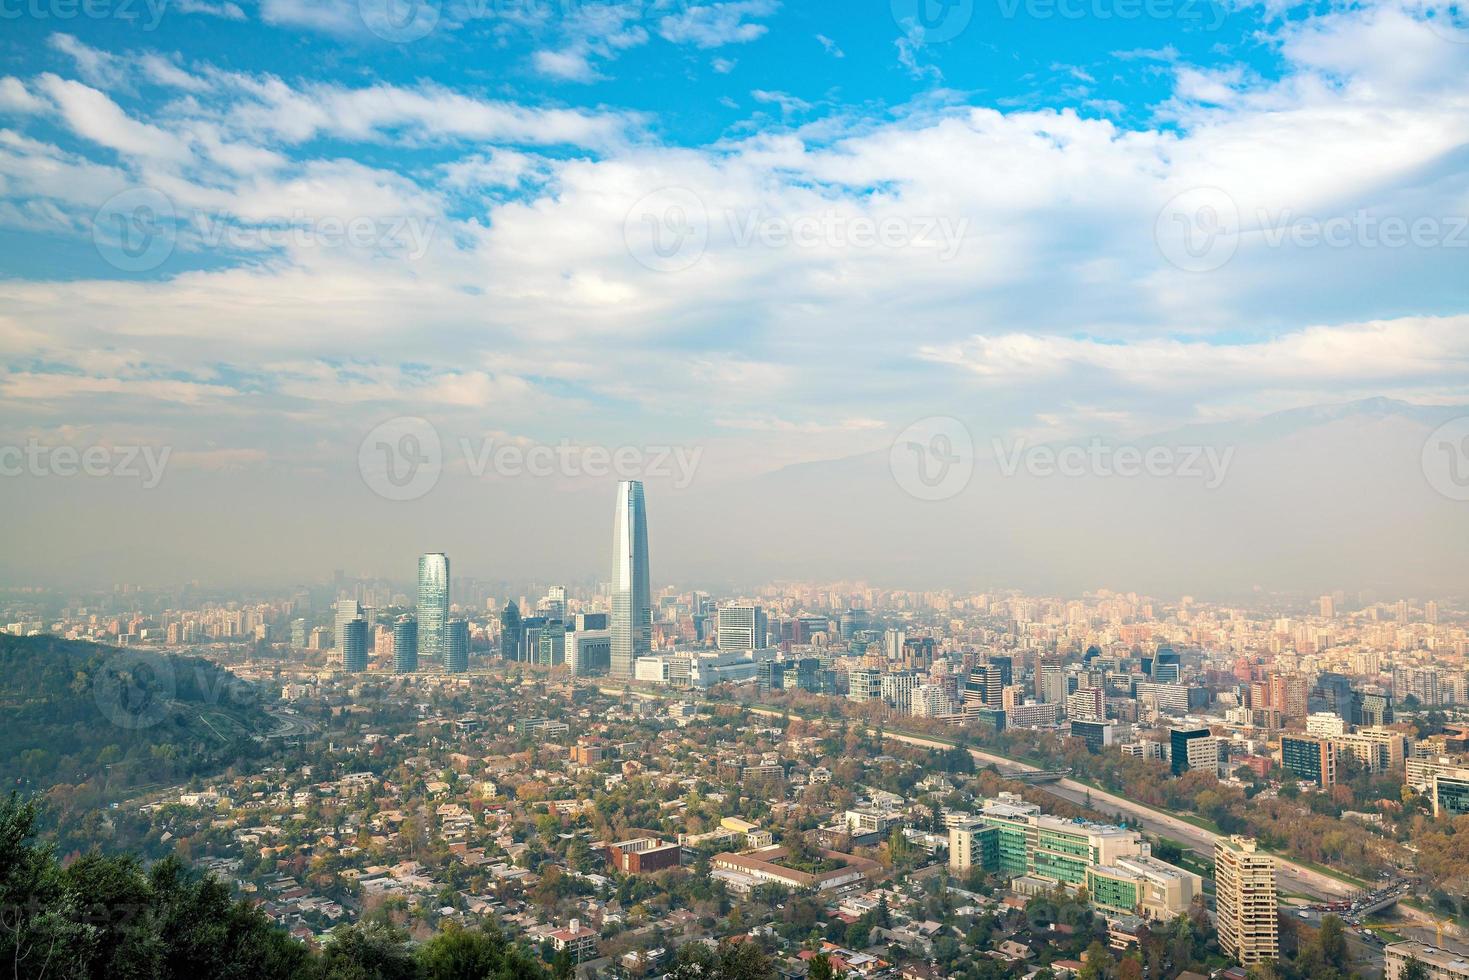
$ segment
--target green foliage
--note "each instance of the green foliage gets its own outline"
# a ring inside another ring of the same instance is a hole
[[[673,969],[668,974],[669,980],[768,980],[775,972],[771,958],[753,940],[736,944],[724,942],[716,950],[701,942],[689,943],[679,948]]]
[[[0,802],[0,907],[5,911],[0,935],[0,962],[11,964],[14,976],[82,980],[488,980],[543,980],[547,973],[495,930],[448,929],[415,951],[409,948],[406,935],[383,920],[337,929],[322,954],[314,954],[246,903],[233,900],[224,883],[192,872],[172,857],[145,869],[131,856],[86,855],[62,869],[51,848],[35,843],[38,807],[14,794]]]
[[[249,736],[274,727],[250,685],[207,661],[150,652],[136,652],[47,636],[23,637],[0,635],[0,779],[7,785],[91,784],[117,790],[138,784],[186,779],[191,775],[216,772],[233,760],[258,755],[259,747]]]

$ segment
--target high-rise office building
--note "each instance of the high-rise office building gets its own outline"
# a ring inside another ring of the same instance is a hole
[[[1172,728],[1170,732],[1170,757],[1172,774],[1176,776],[1194,768],[1207,768],[1201,762],[1207,754],[1204,747],[1213,741],[1210,730],[1206,728],[1190,729]]]
[[[1277,959],[1279,954],[1278,919],[1274,858],[1257,851],[1255,840],[1237,836],[1217,839],[1215,846],[1216,921],[1220,947],[1226,953],[1246,965]]]
[[[717,616],[717,647],[722,650],[749,650],[764,649],[767,644],[766,636],[768,628],[766,616],[762,608],[751,604],[731,604],[719,608]]]
[[[509,601],[500,616],[501,625],[500,648],[502,659],[509,661],[520,661],[526,659],[523,651],[524,637],[524,629],[522,617],[519,608],[515,602]]]
[[[1337,772],[1337,756],[1335,744],[1327,737],[1284,735],[1281,740],[1282,767],[1300,779],[1315,783],[1325,789],[1335,785]]]
[[[639,481],[622,481],[618,486],[614,523],[610,675],[615,678],[632,678],[634,661],[651,653],[651,598],[646,514],[643,483]]]
[[[1037,669],[1036,678],[1036,692],[1038,699],[1044,703],[1064,704],[1066,697],[1066,680],[1063,668],[1060,663],[1043,661]]]
[[[550,620],[565,620],[567,601],[567,589],[563,586],[551,586],[543,598],[539,600],[536,606],[536,613]]]
[[[1067,697],[1066,712],[1068,717],[1074,720],[1101,722],[1105,722],[1107,710],[1105,691],[1097,687],[1081,687]]]
[[[338,643],[341,651],[341,661],[342,669],[348,672],[362,672],[367,669],[368,659],[368,624],[364,618],[358,617],[341,624]]]
[[[417,615],[419,655],[441,662],[446,651],[449,614],[450,574],[449,558],[443,553],[423,554],[419,559]]]
[[[365,620],[365,614],[359,602],[355,599],[339,598],[335,604],[334,631],[334,639],[338,649],[345,649],[344,645],[345,627],[351,620],[361,617]]]
[[[468,623],[465,619],[455,619],[448,622],[446,653],[444,663],[445,671],[451,673],[462,673],[468,671],[470,641]]]
[[[393,630],[393,642],[394,672],[401,674],[417,672],[418,666],[418,648],[419,626],[413,617],[404,615],[395,622]]]
[[[1152,678],[1155,683],[1179,683],[1182,677],[1181,670],[1181,656],[1169,647],[1160,647],[1156,652],[1153,658],[1152,669]]]

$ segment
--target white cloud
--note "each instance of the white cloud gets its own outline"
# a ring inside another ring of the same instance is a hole
[[[1454,378],[1469,380],[1469,315],[1437,318],[1416,317],[1328,326],[1320,325],[1249,343],[1164,340],[1113,342],[1022,333],[972,337],[957,344],[921,347],[919,355],[925,359],[965,369],[992,384],[1024,384],[1053,380],[1085,372],[1102,372],[1124,385],[1153,389],[1198,390],[1212,388],[1239,390],[1276,387],[1311,387],[1331,383],[1394,383],[1411,379],[1426,384]]]
[[[756,40],[766,33],[767,27],[750,19],[770,16],[779,9],[779,3],[774,0],[736,0],[731,2],[691,6],[679,13],[665,17],[659,22],[659,33],[665,40],[680,44],[689,43],[701,48],[713,48]]]
[[[13,77],[0,77],[0,111],[27,114],[39,113],[45,109],[45,105],[31,93],[21,81]]]

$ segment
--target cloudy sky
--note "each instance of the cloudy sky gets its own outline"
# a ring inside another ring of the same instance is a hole
[[[1457,7],[1416,0],[1306,4],[1192,0],[731,0],[25,0],[0,12],[0,443],[42,452],[0,479],[0,501],[20,520],[0,565],[7,581],[308,577],[336,567],[385,573],[463,533],[475,571],[512,576],[497,539],[541,575],[532,528],[575,576],[602,566],[613,479],[578,454],[630,448],[642,465],[697,452],[697,478],[672,480],[665,492],[695,496],[790,467],[881,453],[917,419],[958,418],[975,441],[1118,439],[1381,395],[1428,407],[1469,402],[1469,23]],[[169,456],[158,486],[126,474],[66,479],[47,452],[104,446],[114,471],[130,448]],[[435,480],[404,495],[371,469],[377,451],[415,453],[436,441]],[[521,487],[504,447],[565,446],[553,476]],[[708,568],[695,538],[663,545],[689,575]],[[596,499],[595,521],[569,502]]]

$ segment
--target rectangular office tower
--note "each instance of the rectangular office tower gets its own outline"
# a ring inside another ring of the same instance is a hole
[[[448,643],[449,598],[450,581],[449,560],[442,552],[421,555],[418,566],[417,641],[419,656],[442,662]]]
[[[618,484],[614,523],[610,673],[613,678],[632,679],[635,660],[651,653],[651,600],[644,487],[641,481],[624,481]]]
[[[731,604],[717,609],[717,645],[720,650],[749,650],[764,649],[767,645],[768,624],[764,611],[760,606],[745,604]]]
[[[393,628],[394,658],[394,672],[400,674],[417,672],[418,666],[418,647],[419,627],[414,618],[404,615],[396,621]]]
[[[463,619],[455,619],[448,622],[446,654],[444,664],[445,671],[451,673],[462,673],[468,671],[470,639],[468,622]]]
[[[1258,853],[1255,840],[1236,836],[1218,839],[1215,846],[1216,918],[1220,948],[1246,966],[1279,957],[1278,916],[1274,858],[1269,855]]]
[[[347,621],[342,625],[339,639],[342,670],[349,672],[365,672],[368,664],[368,628],[366,619],[359,617]]]

